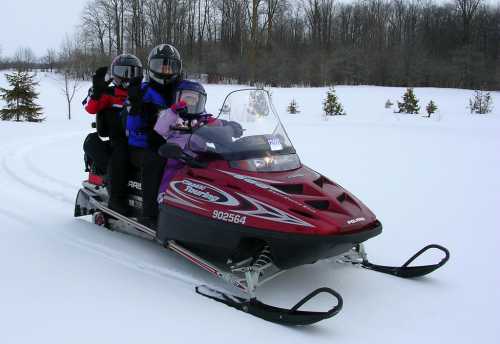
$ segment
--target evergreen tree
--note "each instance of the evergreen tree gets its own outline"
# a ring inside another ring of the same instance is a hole
[[[298,106],[296,101],[294,100],[296,99],[292,99],[292,100],[289,105],[287,109],[288,113],[292,114],[296,114],[301,112],[298,110]]]
[[[0,110],[0,115],[2,120],[12,120],[19,121],[40,122],[44,120],[44,118],[40,118],[42,111],[42,107],[35,103],[39,94],[35,91],[35,87],[39,84],[34,79],[34,75],[24,71],[18,71],[11,74],[6,74],[6,78],[12,89],[8,89],[0,88],[0,98],[7,102],[6,108]]]
[[[419,114],[420,108],[418,104],[419,100],[416,97],[414,93],[413,88],[408,88],[404,95],[403,96],[403,102],[398,102],[399,113],[415,114]]]
[[[436,104],[435,104],[432,99],[427,106],[426,109],[426,111],[428,115],[427,117],[431,117],[431,115],[435,113],[437,110],[438,109]]]
[[[333,86],[332,86],[327,93],[327,98],[324,100],[323,105],[323,109],[326,116],[342,115],[346,115],[342,106],[335,92],[335,90]]]
[[[394,104],[392,103],[390,99],[387,99],[386,103],[385,104],[385,108],[387,109],[391,108]]]
[[[480,90],[476,90],[475,93],[474,98],[470,99],[469,102],[469,106],[471,113],[482,114],[486,114],[491,112],[492,110],[492,100],[491,96],[489,92],[485,92]]]

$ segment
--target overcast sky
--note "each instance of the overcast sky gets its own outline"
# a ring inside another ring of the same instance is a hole
[[[42,56],[46,54],[48,48],[59,48],[66,32],[70,33],[74,32],[75,27],[78,23],[80,14],[87,0],[0,0],[0,43],[2,56],[12,56],[18,47],[31,47],[37,56]]]
[[[48,48],[53,48],[58,49],[66,33],[72,34],[75,30],[75,26],[79,23],[79,18],[84,5],[88,0],[0,0],[0,46],[2,56],[12,56],[18,47],[31,47],[37,56],[42,56],[46,54]],[[434,0],[441,3],[454,1],[452,0]],[[490,3],[498,3],[499,0],[486,0]],[[342,0],[345,2],[350,0]]]

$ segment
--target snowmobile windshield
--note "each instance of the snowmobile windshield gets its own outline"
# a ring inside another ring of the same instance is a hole
[[[245,89],[232,92],[226,97],[216,121],[208,125],[202,126],[193,132],[189,145],[190,150],[196,153],[209,153],[216,154],[226,160],[230,161],[231,166],[249,171],[264,172],[281,171],[295,169],[300,167],[300,161],[272,103],[268,92],[261,89]]]

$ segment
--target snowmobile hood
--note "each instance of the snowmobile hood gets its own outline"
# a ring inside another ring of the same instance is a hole
[[[341,234],[359,231],[376,222],[376,217],[364,204],[339,185],[305,166],[291,171],[266,173],[251,173],[228,167],[227,161],[217,161],[210,163],[209,168],[199,169],[186,168],[186,173],[180,173],[171,182],[161,197],[163,203],[222,221],[243,224],[251,227],[273,231],[317,235]]]

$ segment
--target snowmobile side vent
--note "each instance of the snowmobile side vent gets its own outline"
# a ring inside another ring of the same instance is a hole
[[[289,194],[304,194],[304,188],[303,184],[273,184],[272,186],[277,189]]]
[[[343,203],[348,202],[353,204],[356,205],[356,202],[348,193],[344,192],[336,198],[341,203]]]
[[[346,200],[346,194],[344,191],[342,194],[337,197],[337,200],[342,203],[343,202]]]
[[[292,208],[290,209],[289,210],[295,213],[304,217],[310,218],[314,218],[315,217],[311,214],[304,211]]]
[[[330,202],[327,200],[306,200],[305,203],[316,209],[321,210],[328,210],[330,207]]]
[[[321,188],[326,184],[335,185],[337,185],[336,184],[330,181],[330,180],[323,176],[320,176],[319,178],[313,181],[313,182]]]

